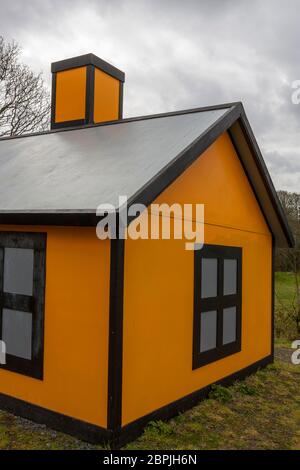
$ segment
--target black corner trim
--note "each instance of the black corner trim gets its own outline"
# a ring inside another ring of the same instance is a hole
[[[0,393],[0,408],[15,415],[31,420],[39,424],[46,425],[55,430],[69,434],[77,438],[96,444],[100,442],[109,442],[113,435],[106,429],[65,415],[24,401],[4,394]]]
[[[208,397],[210,391],[213,385],[220,385],[227,386],[231,385],[234,381],[243,379],[255,372],[260,368],[264,367],[273,362],[273,357],[270,355],[262,359],[210,385],[192,393],[163,407],[148,414],[128,424],[123,427],[119,436],[114,436],[114,444],[116,447],[120,447],[133,440],[142,434],[144,428],[150,421],[163,420],[167,420],[195,406],[202,400]]]
[[[125,73],[102,59],[91,53],[55,62],[51,64],[51,72],[54,73],[62,71],[69,69],[92,65],[98,68],[104,72],[110,75],[114,78],[122,82],[126,81],[125,80]]]
[[[275,248],[275,240],[273,235],[272,237],[272,253],[271,268],[272,272],[271,289],[271,310],[272,308],[271,317],[271,352],[272,358],[274,361],[274,356],[275,334],[275,257],[276,253]]]
[[[92,65],[88,65],[86,71],[86,111],[85,124],[93,124],[94,122],[94,91],[95,73],[95,69]]]
[[[55,129],[55,123],[56,105],[56,73],[52,74],[52,80],[51,99],[51,119],[50,126],[51,130],[54,129]]]
[[[119,86],[119,114],[118,118],[119,120],[123,119],[123,104],[124,90],[124,86],[123,82],[120,81]]]
[[[108,399],[107,422],[107,428],[116,434],[120,432],[122,419],[122,367],[123,345],[123,301],[124,279],[124,263],[125,241],[122,239],[111,239],[110,284],[110,302],[109,325],[109,349],[108,372]]]

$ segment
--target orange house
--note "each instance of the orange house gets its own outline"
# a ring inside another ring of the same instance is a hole
[[[3,361],[0,366],[0,408],[94,442],[112,439],[119,445],[137,436],[149,420],[165,419],[191,407],[207,394],[213,383],[230,383],[273,361],[274,284],[274,246],[292,247],[293,239],[241,102],[122,120],[124,73],[93,55],[89,54],[52,64],[53,77],[51,131],[0,140],[0,335]],[[102,219],[95,211],[100,204],[109,204],[117,208],[117,226],[121,225],[119,198],[127,195],[129,215],[126,233],[153,218],[158,223],[189,222],[184,212],[180,218],[171,210],[167,213],[160,209],[178,204],[204,204],[204,220],[192,214],[189,221],[205,231],[203,249],[186,250],[186,242],[192,240],[188,231],[180,238],[174,236],[173,227],[169,239],[121,236],[99,239],[95,228]],[[151,211],[130,211],[136,203],[149,207]]]

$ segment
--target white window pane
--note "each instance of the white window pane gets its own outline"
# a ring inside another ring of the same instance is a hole
[[[236,341],[236,307],[232,307],[228,308],[223,309],[223,345]]]
[[[33,289],[33,266],[34,252],[32,249],[12,248],[5,248],[4,253],[4,287],[3,285],[4,292],[27,295],[31,296]]]
[[[201,352],[207,351],[215,348],[217,339],[217,311],[209,311],[201,313],[201,324],[200,351]]]
[[[211,258],[202,258],[201,277],[201,298],[217,297],[217,279],[218,263],[217,259]]]
[[[223,291],[224,295],[231,295],[236,294],[237,290],[237,260],[235,259],[225,259],[224,262],[224,289]]]
[[[15,356],[26,359],[31,359],[32,324],[32,314],[25,312],[7,309],[3,308],[2,325],[2,339],[6,345],[6,353]]]

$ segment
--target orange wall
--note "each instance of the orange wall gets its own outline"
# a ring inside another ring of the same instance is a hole
[[[185,240],[127,240],[125,247],[124,326],[123,359],[123,425],[232,373],[270,354],[271,347],[271,236],[228,135],[224,134],[175,182],[157,198],[157,203],[192,202],[205,203],[205,243],[243,247],[242,338],[242,352],[192,371],[193,308],[194,288],[194,252],[184,250]]]
[[[96,68],[95,69],[94,110],[94,123],[118,119],[119,117],[119,90],[120,82],[109,75],[100,70]]]
[[[44,381],[38,380],[0,369],[0,392],[90,423],[106,427],[107,415],[108,338],[109,284],[110,245],[108,241],[100,241],[95,235],[95,229],[70,227],[66,228],[50,227],[19,227],[5,226],[0,230],[35,231],[47,232],[46,272],[45,316],[44,371]]]
[[[80,67],[69,70],[58,72],[56,74],[56,93],[55,116],[55,122],[60,122],[83,119],[85,118],[86,104],[86,67]]]
[[[87,67],[80,67],[56,73],[56,93],[55,116],[55,122],[60,122],[85,119],[86,109],[86,77]],[[120,82],[114,78],[95,67],[94,96],[94,123],[119,119]]]

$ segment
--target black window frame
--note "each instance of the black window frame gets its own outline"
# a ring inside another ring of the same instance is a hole
[[[21,358],[10,354],[6,354],[6,364],[0,364],[0,369],[3,369],[42,380],[43,379],[44,347],[44,314],[45,292],[45,277],[46,245],[47,237],[46,233],[28,232],[2,232],[0,234],[0,339],[2,339],[2,326],[3,308],[25,312],[32,314],[32,330],[31,359]],[[33,266],[33,291],[32,296],[3,292],[4,274],[4,264],[5,248],[14,248],[33,249],[34,253]]]
[[[242,248],[229,246],[217,245],[211,245],[205,244],[201,250],[195,250],[194,259],[194,313],[193,336],[193,369],[195,369],[233,354],[241,351],[242,302]],[[201,312],[217,311],[217,341],[216,348],[206,351],[200,353],[201,323]],[[217,297],[201,298],[201,280],[202,260],[205,258],[217,258]],[[236,341],[223,345],[223,308],[236,307]],[[224,295],[224,260],[229,259],[237,259],[237,285],[236,294],[230,295]]]

